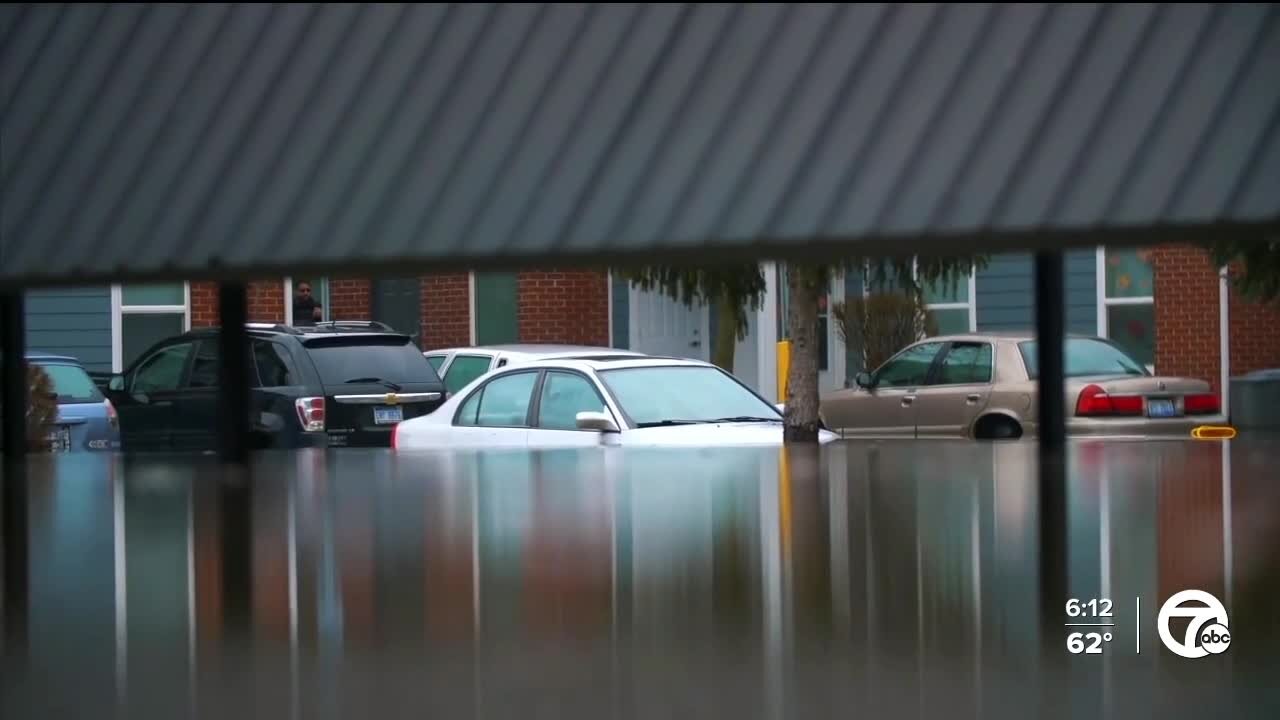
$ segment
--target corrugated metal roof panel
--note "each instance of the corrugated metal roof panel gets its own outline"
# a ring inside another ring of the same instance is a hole
[[[555,254],[564,259],[704,249],[772,252],[840,243],[1025,246],[1046,230],[1054,242],[1159,238],[1147,230],[1274,231],[1280,220],[1280,82],[1280,17],[1274,4],[774,4],[13,5],[0,8],[3,212],[0,222],[0,278],[6,282],[206,274],[215,266],[227,271],[414,262],[485,265],[496,259]]]

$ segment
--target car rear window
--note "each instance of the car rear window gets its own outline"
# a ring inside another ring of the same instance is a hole
[[[306,341],[308,352],[324,385],[339,385],[356,378],[377,378],[399,384],[410,383],[440,383],[439,378],[427,359],[408,338],[396,337],[326,338]]]
[[[1068,338],[1065,343],[1064,376],[1071,377],[1106,375],[1123,375],[1148,376],[1149,372],[1144,365],[1118,347],[1105,341],[1087,338]],[[1036,341],[1023,341],[1018,344],[1030,379],[1038,379],[1038,350]]]
[[[104,397],[99,389],[84,369],[76,365],[53,363],[37,363],[49,377],[54,391],[60,404],[91,403],[102,402]]]

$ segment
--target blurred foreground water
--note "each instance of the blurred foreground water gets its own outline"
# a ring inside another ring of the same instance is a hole
[[[4,528],[7,555],[27,562],[7,567],[0,716],[8,718],[117,717],[417,718],[1220,717],[1280,717],[1280,460],[1274,437],[1230,441],[1074,442],[1069,447],[1065,568],[1040,559],[1034,443],[863,442],[788,455],[778,450],[630,450],[415,454],[352,450],[263,455],[244,478],[202,457],[135,459],[70,456],[32,459],[24,482],[9,478],[7,517],[27,524]],[[1189,587],[1212,593],[1226,605],[1233,637],[1227,652],[1192,661],[1168,652],[1157,634],[1157,612],[1166,598]],[[1060,573],[1069,589],[1060,617],[1042,618],[1037,593],[1043,573]],[[1069,598],[1112,600],[1113,618],[1068,618]],[[1071,654],[1066,640],[1072,631],[1110,632],[1099,654]],[[1112,622],[1111,627],[1067,628],[1071,621]]]

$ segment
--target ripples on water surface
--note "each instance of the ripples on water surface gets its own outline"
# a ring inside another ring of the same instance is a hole
[[[1045,567],[1039,553],[1034,444],[902,443],[845,445],[786,457],[776,450],[403,454],[353,451],[260,457],[247,485],[206,459],[64,458],[32,460],[25,486],[27,577],[7,571],[3,717],[173,717],[370,718],[473,717],[479,718],[1280,717],[1280,456],[1269,440],[1230,442],[1075,443],[1070,447],[1066,567]],[[1233,643],[1224,655],[1187,661],[1162,649],[1155,616],[1163,599],[1187,587],[1213,592],[1228,606]],[[1063,575],[1070,597],[1113,599],[1115,627],[1102,655],[1070,655],[1065,617],[1041,618],[1037,593],[1043,572]]]

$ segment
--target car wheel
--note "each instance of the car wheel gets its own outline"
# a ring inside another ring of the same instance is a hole
[[[1017,439],[1022,436],[1022,429],[1019,423],[1008,417],[994,415],[982,418],[979,422],[975,431],[975,438],[982,440],[1004,440]]]

